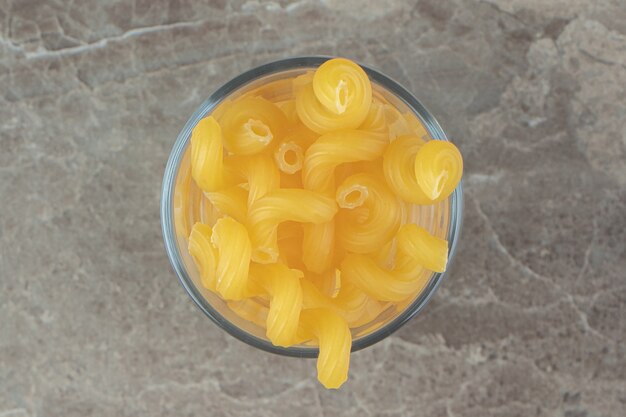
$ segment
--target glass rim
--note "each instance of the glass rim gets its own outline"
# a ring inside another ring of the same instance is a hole
[[[167,162],[162,184],[161,205],[160,211],[162,231],[165,247],[170,263],[183,287],[202,312],[221,328],[236,338],[252,346],[271,353],[294,357],[318,357],[319,347],[294,346],[290,347],[275,346],[268,340],[257,337],[240,328],[220,314],[200,293],[187,272],[180,253],[176,239],[173,205],[173,199],[177,173],[193,129],[197,122],[208,114],[225,98],[232,93],[259,78],[280,72],[297,69],[316,68],[332,56],[303,56],[278,60],[252,68],[235,77],[213,92],[196,110],[186,123],[177,137]],[[461,181],[450,198],[449,224],[447,238],[449,245],[448,267],[445,273],[433,273],[427,285],[411,304],[409,305],[395,318],[371,333],[357,338],[353,342],[351,351],[354,352],[370,346],[382,340],[397,330],[420,312],[430,300],[449,271],[456,252],[462,224],[463,202],[463,185]],[[373,82],[379,84],[407,105],[412,112],[418,116],[433,139],[449,140],[438,122],[416,97],[400,84],[377,70],[359,63]]]

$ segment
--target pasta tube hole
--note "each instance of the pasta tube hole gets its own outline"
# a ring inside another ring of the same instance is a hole
[[[368,191],[367,187],[358,184],[339,190],[337,200],[339,207],[349,209],[353,209],[362,206],[365,202],[368,196]]]
[[[301,170],[303,165],[303,160],[304,158],[302,148],[298,145],[292,142],[287,142],[280,145],[276,151],[274,156],[278,167],[282,172],[289,174],[293,174]]]
[[[269,143],[273,139],[273,135],[269,127],[261,121],[253,119],[249,119],[244,125],[244,129],[252,135],[256,137],[259,142],[265,143]]]
[[[337,114],[344,114],[348,106],[348,85],[345,80],[341,79],[338,83],[335,90],[336,98],[335,102]]]

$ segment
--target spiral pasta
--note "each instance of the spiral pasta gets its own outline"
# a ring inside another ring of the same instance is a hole
[[[337,188],[337,198],[340,207],[363,205],[356,209],[341,209],[338,214],[337,238],[341,245],[348,251],[356,253],[369,253],[378,250],[382,244],[392,239],[399,227],[403,216],[402,205],[395,195],[387,188],[386,184],[369,174],[361,173],[349,177]]]
[[[442,216],[451,206],[445,199],[455,190],[463,171],[461,155],[454,145],[432,139],[415,113],[403,111],[399,100],[371,81],[356,63],[340,58],[326,61],[321,67],[293,78],[268,77],[267,82],[255,82],[224,100],[193,129],[189,148],[182,160],[174,194],[174,220],[178,238],[188,237],[188,252],[196,265],[200,284],[219,295],[229,308],[226,319],[236,316],[256,326],[252,333],[264,332],[273,345],[287,347],[297,344],[319,346],[318,380],[327,388],[338,388],[347,378],[352,340],[371,333],[405,309],[428,284],[433,273],[444,272],[448,261],[448,242],[441,237],[450,225]],[[430,224],[433,235],[417,224]],[[434,207],[418,207],[414,204],[429,205],[443,201]]]
[[[217,259],[218,255],[216,250],[211,241],[212,237],[212,228],[206,224],[196,223],[192,228],[189,238],[188,248],[189,252],[198,268],[201,279],[202,285],[206,288],[212,291],[216,292],[216,277]]]
[[[192,131],[191,142],[191,162],[192,176],[197,185],[205,192],[215,191],[222,186],[223,164],[223,156],[222,133],[220,126],[214,118],[210,116],[199,121]]]
[[[286,221],[295,221],[303,223],[322,223],[330,221],[334,216],[337,210],[336,204],[333,199],[316,192],[300,189],[279,189],[273,191],[253,202],[249,209],[248,220],[253,249],[252,258],[257,263],[273,263],[278,259],[277,236],[277,228],[280,223]],[[307,210],[301,210],[300,207],[307,207]]]
[[[300,282],[303,273],[282,264],[276,264],[262,265],[253,263],[250,267],[250,279],[265,290],[270,298],[270,302],[266,325],[267,329],[267,336],[275,345],[287,347],[295,342],[302,305],[302,290]]]
[[[344,259],[341,265],[342,275],[348,282],[352,283],[371,296],[384,301],[401,301],[420,291],[428,283],[429,275],[422,274],[422,267],[433,268],[440,270],[445,269],[445,264],[441,260],[444,256],[447,261],[447,243],[442,243],[435,237],[429,235],[424,229],[412,224],[402,225],[397,234],[397,247],[396,264],[394,268],[390,270],[379,266],[374,258],[359,254],[351,254]],[[427,254],[435,253],[437,260],[431,261]],[[428,246],[432,243],[436,244],[434,248]],[[419,252],[424,250],[428,253]]]
[[[247,184],[248,192],[248,205],[249,205],[272,190],[279,188],[280,184],[280,173],[271,156],[267,154],[259,154],[250,156],[233,156],[229,157],[224,160],[225,169],[227,169],[231,177],[235,177]]]
[[[320,66],[313,76],[312,82],[306,84],[299,88],[296,94],[296,111],[301,121],[312,130],[319,133],[324,133],[339,129],[353,129],[358,127],[366,117],[372,100],[372,90],[370,81],[364,71],[357,65],[350,61],[340,58],[329,60]]]
[[[448,256],[448,244],[446,240],[432,235],[425,229],[414,224],[406,224],[397,232],[398,246],[404,255],[410,254],[413,259],[420,265],[434,272],[445,272]]]
[[[325,388],[338,388],[347,380],[352,342],[351,332],[345,320],[330,309],[320,308],[322,309],[304,309],[300,314],[300,332],[304,338],[314,338],[318,340],[319,348],[319,353],[317,364],[318,379]]]
[[[387,183],[394,193],[401,197],[403,200],[411,203],[424,205],[433,203],[422,190],[417,181],[415,167],[415,158],[417,153],[424,143],[421,139],[415,136],[403,136],[398,138],[388,146],[383,158],[383,171]]]
[[[216,291],[226,300],[237,300],[245,297],[247,292],[251,247],[246,227],[232,218],[226,217],[218,220],[214,226],[211,238],[212,243],[217,251],[216,282]]]
[[[283,112],[274,104],[260,97],[244,97],[230,104],[225,110],[219,121],[223,131],[223,145],[229,152],[239,155],[252,155],[260,152],[268,146],[272,141],[279,140],[283,136],[287,120]]]
[[[427,142],[419,149],[415,158],[415,164],[414,166],[417,182],[422,190],[431,201],[436,202],[446,198],[452,193],[460,181],[463,170],[463,162],[462,157],[457,147],[450,142],[437,140],[433,140]]]
[[[344,163],[362,161],[371,161],[382,155],[388,143],[375,134],[356,130],[342,130],[326,134],[322,136],[308,148],[305,157],[303,172],[303,180],[305,188],[312,190],[329,193],[334,191],[334,171],[337,166]]]

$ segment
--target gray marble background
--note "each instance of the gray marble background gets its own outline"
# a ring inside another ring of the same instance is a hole
[[[287,1],[196,1],[188,0],[82,1],[0,0],[0,417],[63,416],[395,416],[466,417],[501,416],[622,417],[626,415],[626,101],[626,3],[622,1],[553,0]],[[178,283],[165,256],[159,225],[160,186],[165,162],[178,131],[195,108],[218,86],[244,69],[279,58],[305,54],[339,54],[370,64],[402,82],[431,109],[461,148],[466,160],[466,223],[458,256],[449,278],[423,314],[388,339],[353,356],[349,382],[339,392],[326,392],[315,381],[314,361],[285,358],[258,351],[226,335],[200,313]]]

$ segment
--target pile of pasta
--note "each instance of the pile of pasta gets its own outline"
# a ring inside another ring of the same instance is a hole
[[[406,219],[413,205],[431,205],[449,198],[462,177],[463,163],[458,149],[451,142],[431,140],[416,115],[401,112],[378,94],[362,68],[345,58],[328,60],[316,69],[294,78],[276,80],[219,105],[213,113],[196,124],[191,137],[191,177],[218,214],[210,224],[198,222],[190,230],[188,248],[200,274],[202,285],[219,295],[237,315],[266,329],[267,338],[275,345],[286,347],[299,344],[319,345],[318,380],[327,388],[339,388],[347,379],[352,341],[352,330],[373,321],[391,303],[410,302],[425,287],[433,272],[444,272],[448,257],[448,243]]]

